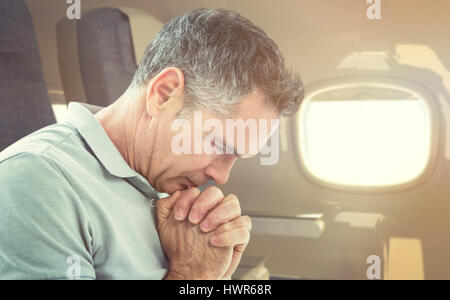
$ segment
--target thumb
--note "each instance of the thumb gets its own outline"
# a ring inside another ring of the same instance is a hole
[[[171,213],[173,207],[180,194],[180,190],[168,197],[164,198],[163,198],[157,201],[157,213],[158,227],[162,223],[166,221],[169,217]]]

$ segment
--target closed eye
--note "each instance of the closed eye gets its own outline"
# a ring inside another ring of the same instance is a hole
[[[214,139],[211,144],[214,149],[214,152],[217,154],[224,154],[226,153],[223,146],[224,145],[216,144],[215,141]]]

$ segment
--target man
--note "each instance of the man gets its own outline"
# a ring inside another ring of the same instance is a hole
[[[218,187],[208,187],[202,192],[197,188],[212,180],[219,184],[225,184],[236,159],[254,154],[236,150],[210,153],[174,154],[171,144],[176,133],[170,128],[174,121],[182,117],[192,124],[194,111],[202,113],[204,122],[214,119],[224,123],[227,118],[249,120],[276,119],[297,110],[303,96],[301,80],[287,70],[278,47],[263,31],[234,11],[200,9],[169,21],[148,48],[129,88],[114,104],[94,114],[79,104],[70,104],[68,121],[41,129],[0,153],[0,279],[226,279],[231,277],[249,240],[250,218],[241,215],[238,198],[232,195],[225,197]],[[220,137],[212,142],[212,148],[230,149],[238,142],[229,140],[219,132]],[[254,140],[246,136],[245,149],[253,147]],[[171,195],[154,203],[163,192]]]

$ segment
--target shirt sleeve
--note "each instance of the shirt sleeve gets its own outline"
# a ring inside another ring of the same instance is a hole
[[[95,273],[92,256],[92,230],[89,218],[83,204],[58,167],[51,159],[45,157],[40,154],[22,153],[0,163],[0,279],[95,279]]]

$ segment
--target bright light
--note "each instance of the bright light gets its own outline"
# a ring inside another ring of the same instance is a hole
[[[52,107],[57,122],[61,122],[65,120],[66,118],[68,113],[67,106],[66,104],[53,104]]]
[[[342,185],[376,187],[381,186],[402,184],[415,179],[423,172],[429,160],[431,145],[431,124],[430,113],[424,101],[417,99],[407,100],[396,100],[306,101],[301,123],[301,151],[305,165],[312,174],[319,179],[331,183]]]

